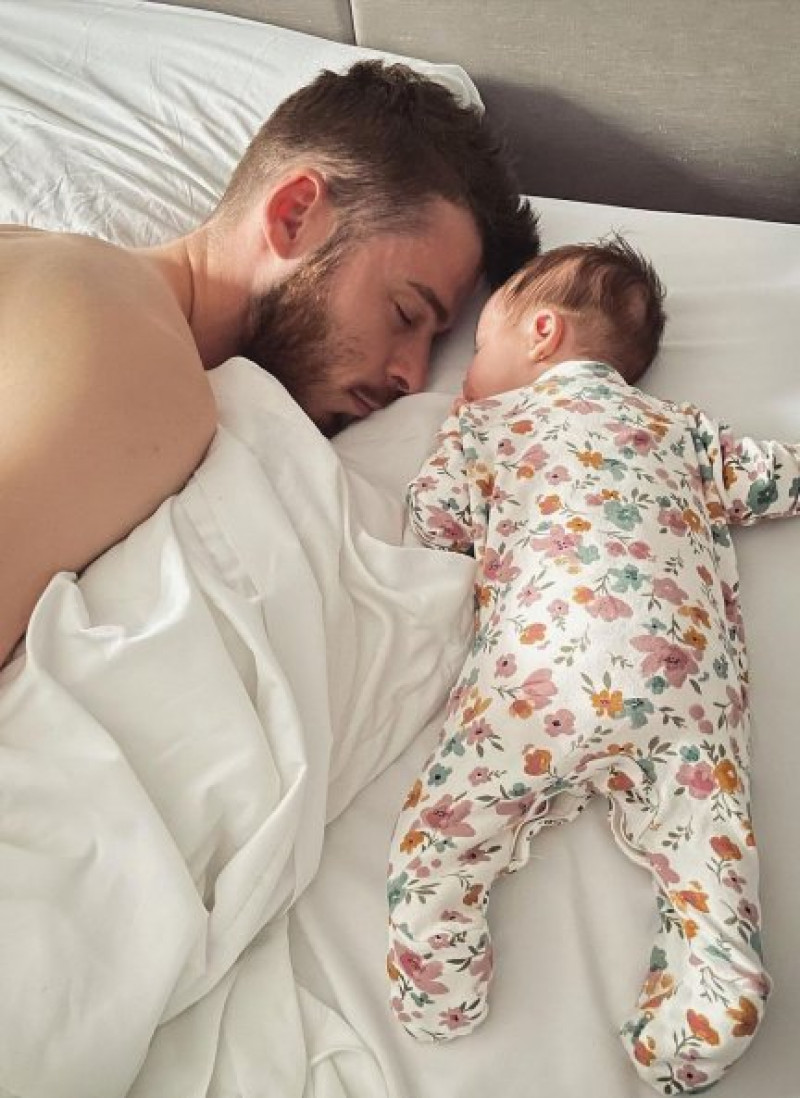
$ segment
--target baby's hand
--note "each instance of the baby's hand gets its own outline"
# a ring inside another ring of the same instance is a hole
[[[450,410],[450,415],[458,415],[463,408],[469,403],[463,395],[459,394],[454,400]]]

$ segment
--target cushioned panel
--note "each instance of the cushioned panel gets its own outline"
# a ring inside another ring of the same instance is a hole
[[[797,44],[800,39],[800,4],[779,0],[729,0],[723,5],[710,0],[536,0],[488,4],[483,0],[406,0],[402,5],[380,0],[352,0],[356,40],[361,44],[462,63],[478,85],[491,116],[504,123],[518,159],[523,190],[552,196],[657,209],[701,212],[800,222],[800,67]]]

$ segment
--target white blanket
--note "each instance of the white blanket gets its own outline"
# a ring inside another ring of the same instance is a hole
[[[210,453],[186,487],[79,579],[61,573],[49,586],[31,619],[26,653],[0,675],[0,1089],[23,1098],[116,1098],[130,1091],[139,1098],[208,1096],[382,1095],[384,1083],[368,1052],[328,1061],[330,1051],[360,1050],[359,1041],[334,1014],[295,987],[283,915],[316,872],[325,824],[395,758],[439,709],[464,655],[470,624],[471,564],[381,542],[361,528],[335,452],[276,382],[241,358],[212,374],[222,422]]]

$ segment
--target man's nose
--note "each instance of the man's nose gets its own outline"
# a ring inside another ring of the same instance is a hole
[[[397,355],[390,365],[388,372],[389,381],[400,395],[406,395],[422,391],[425,387],[427,379],[430,360],[430,344],[404,349],[403,353]]]

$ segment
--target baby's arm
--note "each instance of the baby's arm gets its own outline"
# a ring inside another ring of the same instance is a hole
[[[407,503],[411,526],[426,545],[436,548],[468,553],[473,549],[473,534],[467,464],[463,446],[459,412],[462,403],[458,402],[439,430],[432,452],[407,489]]]
[[[695,408],[695,443],[707,498],[722,504],[728,524],[749,525],[764,519],[787,517],[800,512],[800,444],[785,444],[771,440],[760,441],[747,437],[736,437],[726,425],[720,425]]]

